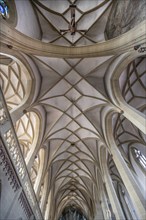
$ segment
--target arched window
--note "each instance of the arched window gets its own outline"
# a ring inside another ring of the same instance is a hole
[[[138,160],[141,166],[146,170],[146,158],[141,152],[141,151],[136,148],[133,148],[133,151],[135,155],[136,160]]]
[[[126,219],[137,219],[137,216],[135,211],[131,200],[124,184],[121,182],[122,183],[118,183],[117,187],[119,202],[120,200],[121,206],[122,208],[126,217]]]
[[[23,156],[27,164],[28,161],[27,160],[34,151],[36,147],[36,145],[38,141],[40,122],[40,120],[38,116],[35,112],[31,111],[32,112],[28,112],[25,114],[16,122],[15,129],[18,139],[21,149]],[[32,164],[29,171],[30,178],[35,191],[37,193],[41,186],[42,176],[44,164],[44,150],[45,149],[41,148],[34,158],[34,161],[31,161]]]
[[[132,201],[128,192],[126,189],[126,187],[123,182],[121,176],[118,171],[113,159],[112,158],[109,154],[108,161],[108,165],[109,171],[113,184],[116,193],[120,203],[123,213],[125,217],[125,219],[137,219],[136,214],[134,210],[134,207]],[[115,219],[115,216],[112,216],[112,219]]]
[[[40,122],[38,115],[34,112],[29,112],[25,114],[16,122],[15,128],[19,143],[20,143],[20,145],[24,159],[28,156],[29,151],[33,148],[34,149],[36,145],[38,139],[38,135]]]
[[[27,95],[28,96],[29,89],[28,88],[28,79],[30,83],[29,75],[25,70],[24,72],[23,64],[17,62],[10,57],[6,56],[1,54],[0,57],[1,64],[0,67],[0,83],[6,102],[9,110],[15,109],[22,104],[22,103]]]
[[[0,0],[0,14],[4,19],[9,18],[9,11],[8,7],[6,3],[6,0]]]
[[[62,214],[60,218],[58,219],[61,220],[73,219],[71,220],[76,219],[83,220],[87,220],[87,218],[82,214],[84,213],[80,212],[81,211],[73,207],[69,207],[65,209]]]
[[[124,70],[119,79],[120,86],[122,94],[123,97],[128,104],[138,110],[142,112],[143,105],[144,107],[145,105],[145,93],[146,89],[145,82],[146,73],[145,66],[146,59],[145,57],[141,57],[132,61],[125,70]]]

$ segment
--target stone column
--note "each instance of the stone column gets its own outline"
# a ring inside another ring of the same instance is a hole
[[[106,216],[105,220],[106,219],[110,220],[112,216],[112,215],[116,217],[116,220],[125,220],[125,216],[124,215],[116,193],[110,176],[109,173],[107,165],[107,157],[108,151],[107,153],[107,148],[106,146],[102,146],[100,152],[100,157],[101,167],[104,184],[102,188],[103,188],[103,192],[105,196],[104,195],[104,200],[107,208],[104,212]],[[108,201],[109,202],[110,202],[112,209],[112,213],[109,207]]]
[[[48,172],[45,177],[44,183],[43,194],[41,199],[41,203],[40,206],[43,216],[44,216],[46,204],[48,195],[48,180],[49,176],[48,178]]]
[[[115,142],[110,139],[111,143],[111,152],[113,156],[113,159],[121,177],[124,184],[128,192],[135,209],[136,212],[140,220],[144,220],[145,218],[145,213],[146,215],[145,208],[145,201],[143,196],[135,179],[131,172],[126,163],[122,157],[115,143]]]
[[[101,205],[99,202],[96,204],[96,211],[95,215],[94,220],[100,220],[98,219],[103,220],[104,220],[104,218]]]
[[[105,81],[108,92],[113,104],[117,107],[117,111],[118,113],[120,109],[122,111],[123,115],[144,133],[146,134],[146,122],[145,115],[139,111],[128,104],[124,99],[122,95],[119,82],[119,78],[121,74],[130,62],[140,55],[136,54],[138,53],[124,53],[117,57],[110,65],[107,72],[105,77]]]
[[[35,182],[34,186],[34,190],[36,194],[37,198],[39,196],[41,185],[43,181],[43,174],[44,164],[44,160],[45,154],[44,156],[45,152],[44,149],[40,149],[39,153],[40,157],[40,166],[39,167],[37,176]]]
[[[109,209],[106,196],[104,190],[101,195],[101,205],[103,213],[104,219],[105,220],[111,220],[111,216],[110,218],[109,214],[110,216]]]
[[[115,94],[116,92],[116,96],[118,99],[119,104],[118,106],[121,110],[124,116],[125,117],[140,130],[145,134],[146,134],[146,119],[144,114],[140,112],[136,109],[133,108],[133,107],[129,105],[124,101],[123,102],[123,97],[121,95],[120,90],[117,89],[119,85],[119,81],[118,80],[114,80],[114,87],[116,91]]]
[[[121,207],[121,206],[117,197],[117,195],[113,186],[112,180],[111,179],[107,171],[104,177],[105,183],[105,187],[107,191],[108,196],[113,210],[114,214],[116,218],[116,220],[126,220],[122,210]],[[111,214],[112,216],[112,213]]]
[[[122,190],[122,186],[120,186],[119,193],[120,199],[125,213],[127,220],[136,219],[137,219],[136,216],[132,216],[128,206],[127,205],[125,201],[125,200],[124,196],[125,192],[123,194]]]
[[[45,215],[44,219],[47,220],[54,220],[50,218],[50,209],[52,204],[50,204],[51,200],[51,193],[50,191],[48,198],[46,208]]]
[[[134,207],[138,217],[140,220],[144,220],[146,212],[145,211],[145,200],[134,177],[126,163],[123,158],[117,146],[113,137],[113,133],[111,128],[112,126],[112,118],[113,112],[110,112],[110,113],[106,119],[106,130],[107,144],[109,145],[110,151],[113,157],[114,162],[116,166],[124,184],[131,199],[132,203]]]

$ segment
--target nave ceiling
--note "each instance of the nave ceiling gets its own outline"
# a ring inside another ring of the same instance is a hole
[[[87,58],[62,58],[48,57],[40,55],[24,54],[15,50],[16,57],[21,57],[21,62],[17,62],[14,55],[10,56],[3,54],[1,56],[1,83],[8,106],[18,120],[15,124],[16,131],[26,162],[30,165],[29,159],[35,159],[35,164],[31,172],[32,176],[32,182],[36,186],[35,180],[42,159],[45,167],[43,177],[49,171],[49,182],[48,187],[52,192],[50,196],[53,202],[53,209],[52,214],[58,219],[65,207],[74,207],[82,211],[86,217],[91,216],[96,212],[96,204],[99,203],[101,190],[103,183],[103,175],[102,170],[104,166],[101,162],[100,155],[100,151],[103,146],[108,149],[106,134],[105,123],[107,115],[112,111],[117,114],[113,120],[113,126],[106,128],[113,130],[121,110],[112,98],[111,91],[107,87],[108,77],[108,73],[112,64],[116,60],[117,56],[113,54],[109,55]],[[93,45],[108,40],[105,31],[108,18],[111,12],[113,1],[109,0],[96,1],[68,0],[59,1],[35,0],[30,1],[31,7],[30,11],[34,11],[31,17],[35,24],[31,31],[25,24],[28,18],[24,21],[19,18],[22,11],[22,4],[26,8],[26,2],[16,0],[16,8],[18,12],[18,22],[16,26],[17,30],[30,37],[49,44],[64,46],[70,46],[74,47],[79,46]],[[145,56],[131,61],[128,68],[123,68],[123,72],[119,79],[120,84],[119,89],[125,101],[143,114],[145,110],[144,98],[145,86],[143,85]],[[71,17],[70,5],[76,4],[75,11],[77,31],[73,37],[70,32],[62,33],[59,30],[68,28]],[[17,110],[22,103],[21,110],[22,118],[16,116]],[[140,134],[141,144],[144,144],[143,135]],[[123,155],[127,159],[128,153],[126,149]],[[28,102],[22,104],[23,99],[27,99]],[[135,93],[139,87],[140,89],[138,94]],[[108,157],[105,153],[105,162]],[[44,183],[43,181],[40,186],[43,187]],[[115,137],[119,135],[115,132]],[[141,68],[139,63],[142,63]]]

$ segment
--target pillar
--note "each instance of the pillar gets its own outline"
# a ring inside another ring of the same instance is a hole
[[[112,111],[108,116],[106,122],[106,132],[107,140],[112,156],[113,154],[113,159],[116,166],[124,184],[130,197],[136,212],[138,217],[140,220],[144,220],[146,216],[145,207],[145,200],[134,177],[126,163],[123,158],[117,146],[113,137],[112,129],[108,129],[112,127],[112,119],[111,115],[114,113]]]
[[[42,199],[41,197],[41,202],[40,206],[43,216],[44,216],[46,204],[48,195],[48,177],[49,179],[48,175],[48,171],[45,177],[44,184]]]

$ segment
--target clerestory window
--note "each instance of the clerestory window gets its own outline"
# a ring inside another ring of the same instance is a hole
[[[146,158],[141,152],[141,151],[136,148],[134,148],[134,151],[136,159],[138,160],[141,166],[145,169],[146,169]]]
[[[0,0],[0,15],[3,16],[1,17],[5,19],[9,17],[9,12],[8,7],[6,3],[6,0]]]

